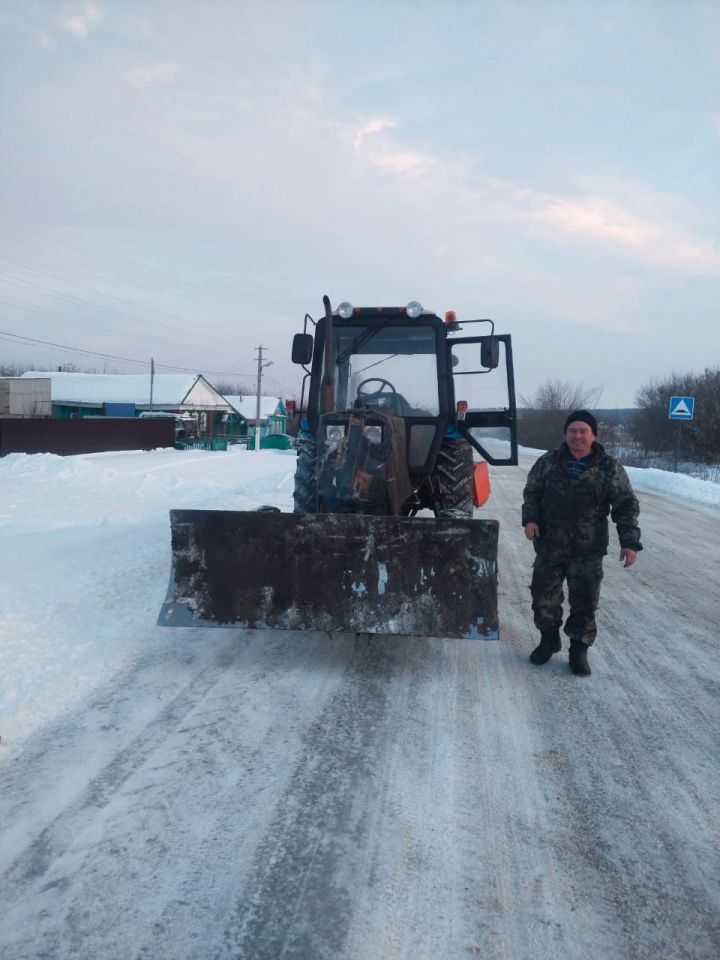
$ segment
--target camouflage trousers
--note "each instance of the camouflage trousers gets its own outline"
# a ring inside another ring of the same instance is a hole
[[[555,555],[544,556],[538,552],[534,564],[531,586],[532,604],[535,625],[541,631],[560,628],[563,618],[563,581],[567,580],[570,613],[563,630],[570,639],[590,645],[594,642],[596,634],[595,612],[598,606],[602,576],[603,557],[563,557]]]

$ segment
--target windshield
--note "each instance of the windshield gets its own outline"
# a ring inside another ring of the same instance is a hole
[[[379,325],[367,327],[334,328],[335,382],[335,411],[341,411],[352,407],[358,399],[371,406],[402,416],[438,416],[439,404],[435,332],[433,328],[416,325],[405,327]]]

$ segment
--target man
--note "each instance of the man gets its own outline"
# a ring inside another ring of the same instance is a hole
[[[541,456],[530,470],[524,492],[522,519],[526,537],[532,541],[536,552],[531,587],[534,621],[541,634],[540,642],[529,657],[534,664],[544,664],[561,649],[560,628],[562,621],[563,581],[567,580],[570,612],[563,631],[570,638],[569,661],[573,673],[583,677],[591,674],[586,653],[596,637],[595,613],[599,597],[603,559],[608,547],[608,513],[616,525],[620,543],[620,559],[626,568],[632,566],[642,548],[638,523],[639,506],[624,468],[597,443],[597,420],[587,409],[571,412],[564,424],[565,441],[560,447]]]

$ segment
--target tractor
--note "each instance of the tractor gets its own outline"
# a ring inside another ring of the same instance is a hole
[[[497,521],[473,516],[489,495],[489,466],[517,465],[516,415],[511,337],[496,332],[492,320],[459,321],[452,310],[441,317],[415,301],[395,307],[357,307],[344,300],[334,311],[325,296],[323,316],[316,322],[306,313],[302,332],[294,336],[291,359],[304,370],[292,515],[270,507],[251,512],[172,510],[173,574],[159,623],[224,625],[442,637],[497,638]],[[479,335],[467,335],[466,327],[482,325]]]

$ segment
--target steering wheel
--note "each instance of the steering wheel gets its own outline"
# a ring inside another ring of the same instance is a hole
[[[397,396],[397,392],[394,386],[388,380],[381,378],[368,378],[357,385],[357,398],[374,399],[378,398],[382,395],[389,398]],[[371,383],[376,383],[380,385],[378,389],[373,391],[363,391],[362,388]],[[386,386],[388,389],[387,393],[383,393]]]

